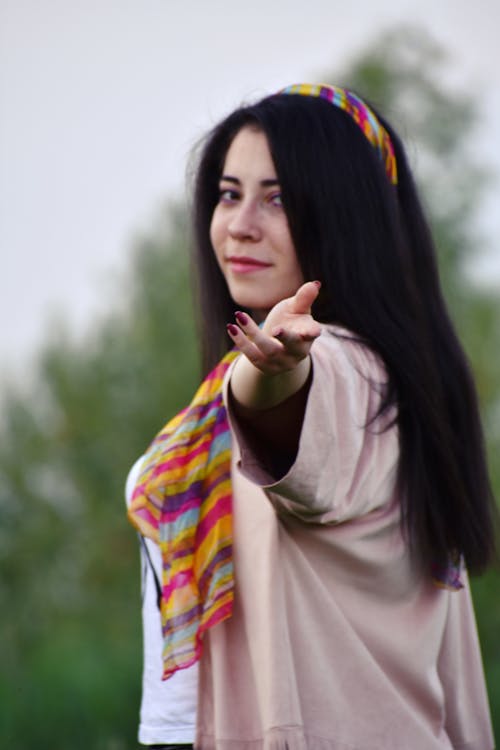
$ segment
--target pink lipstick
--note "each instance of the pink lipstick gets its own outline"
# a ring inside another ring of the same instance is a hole
[[[240,274],[249,273],[267,268],[268,268],[273,264],[264,262],[252,257],[246,256],[230,256],[225,259],[228,266],[233,273]]]

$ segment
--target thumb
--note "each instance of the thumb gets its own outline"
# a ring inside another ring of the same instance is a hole
[[[305,282],[299,289],[291,300],[291,312],[298,314],[309,314],[311,306],[317,297],[322,283],[318,281]]]

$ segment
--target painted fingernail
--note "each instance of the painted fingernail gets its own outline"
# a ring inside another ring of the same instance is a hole
[[[321,282],[317,280],[315,280],[312,282],[316,285],[318,289],[321,288]]]
[[[248,324],[249,320],[248,314],[247,316],[246,313],[240,311],[236,311],[235,316],[237,320],[240,324],[244,326]]]
[[[230,335],[235,336],[238,334],[239,330],[237,326],[233,324],[229,323],[226,327],[227,327],[227,331],[228,331]]]

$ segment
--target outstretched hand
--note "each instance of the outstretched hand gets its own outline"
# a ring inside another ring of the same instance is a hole
[[[318,294],[320,286],[319,282],[306,282],[297,290],[296,294],[277,303],[268,314],[264,325],[261,329],[247,313],[236,313],[237,325],[228,324],[228,332],[235,345],[256,368],[267,375],[275,375],[292,370],[307,357],[313,342],[321,334],[321,327],[311,314],[311,306]]]

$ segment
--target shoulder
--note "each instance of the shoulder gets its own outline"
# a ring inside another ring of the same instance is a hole
[[[321,335],[315,341],[311,350],[313,365],[318,364],[333,370],[335,374],[365,381],[370,384],[386,384],[388,377],[384,363],[378,354],[361,340],[355,333],[342,327],[334,325],[323,325]]]
[[[131,501],[133,492],[141,471],[142,466],[145,456],[141,455],[135,462],[131,468],[128,474],[125,485],[125,498],[127,506],[129,506]]]

